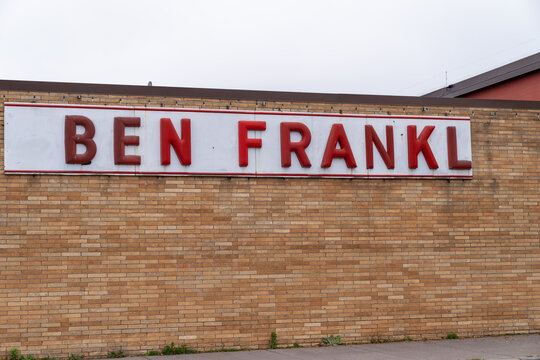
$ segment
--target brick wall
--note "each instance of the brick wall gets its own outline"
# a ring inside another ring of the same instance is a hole
[[[0,175],[0,355],[14,347],[26,354],[60,356],[76,353],[98,356],[120,348],[130,355],[158,349],[172,341],[203,350],[231,347],[267,348],[272,330],[277,332],[279,345],[316,345],[324,335],[341,335],[346,343],[373,339],[436,338],[451,332],[466,336],[540,331],[540,111],[482,108],[431,108],[426,111],[413,106],[334,105],[311,103],[288,103],[147,97],[76,94],[12,92],[4,91],[1,95],[0,121],[3,125],[3,102],[36,102],[217,108],[352,113],[471,116],[474,180],[358,179],[302,179],[203,177]],[[0,160],[3,168],[3,126],[0,130]]]

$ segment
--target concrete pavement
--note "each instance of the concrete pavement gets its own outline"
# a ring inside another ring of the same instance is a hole
[[[389,360],[462,360],[480,359],[491,360],[514,359],[540,360],[540,334],[535,335],[523,335],[477,338],[471,339],[441,340],[369,344],[328,347],[257,350],[249,351],[202,353],[198,354],[149,357],[131,357],[124,360],[248,360],[252,359],[263,360]]]

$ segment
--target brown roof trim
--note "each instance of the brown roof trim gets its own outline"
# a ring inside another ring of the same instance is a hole
[[[535,54],[513,62],[489,71],[459,82],[423,95],[426,97],[435,97],[454,98],[503,82],[526,74],[540,69],[540,52]]]
[[[0,80],[0,91],[16,91],[53,92],[83,94],[104,94],[119,95],[173,97],[233,100],[300,102],[308,102],[342,104],[359,104],[382,105],[413,106],[427,107],[431,106],[454,107],[512,108],[540,110],[540,101],[519,101],[472,99],[457,99],[399,96],[365,95],[322,93],[292,92],[217,89],[201,88],[171,87],[97,84],[6,80]]]

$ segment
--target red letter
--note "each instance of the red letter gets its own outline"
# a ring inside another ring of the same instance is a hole
[[[115,164],[128,165],[140,165],[141,161],[141,157],[138,155],[125,155],[125,146],[132,145],[139,145],[139,136],[125,136],[125,127],[140,127],[140,117],[114,117],[114,154]]]
[[[365,128],[366,156],[367,169],[373,169],[374,166],[373,161],[373,145],[374,143],[379,153],[382,158],[388,169],[394,169],[394,152],[393,131],[393,127],[389,125],[386,126],[386,140],[388,151],[385,150],[381,142],[372,125],[366,125]]]
[[[408,144],[408,156],[409,168],[414,169],[418,168],[418,159],[417,157],[420,151],[422,151],[429,168],[432,169],[437,169],[438,165],[429,145],[427,141],[429,137],[435,128],[434,126],[425,126],[417,140],[416,133],[417,133],[415,124],[407,126]]]
[[[291,152],[294,151],[302,167],[311,167],[311,164],[305,150],[310,143],[311,139],[311,134],[307,126],[299,122],[282,122],[280,125],[281,149],[281,157],[282,167],[291,167]],[[297,142],[291,142],[290,137],[290,131],[295,131],[299,132],[301,136],[301,140]]]
[[[472,169],[472,162],[467,160],[458,160],[457,147],[456,126],[451,126],[447,128],[447,138],[448,160],[450,169]]]
[[[325,151],[323,157],[321,165],[322,168],[326,168],[330,167],[334,158],[344,158],[348,167],[353,168],[357,167],[355,160],[346,135],[344,128],[342,124],[333,124],[329,135]],[[339,141],[340,149],[337,149],[336,146]]]
[[[170,119],[168,118],[161,118],[160,123],[161,145],[161,165],[170,165],[170,146],[172,145],[174,150],[182,165],[191,165],[191,147],[190,124],[190,119],[181,119],[181,130],[182,138],[181,141]]]
[[[266,121],[238,121],[238,128],[239,158],[239,166],[248,166],[248,147],[258,148],[262,147],[262,139],[248,139],[248,130],[259,130],[261,131],[266,129]]]
[[[67,164],[82,164],[84,165],[89,164],[95,155],[97,150],[96,144],[93,140],[95,133],[95,128],[93,123],[88,117],[77,115],[65,115],[65,160]],[[87,148],[84,154],[76,154],[76,144],[82,144]],[[85,131],[83,134],[76,134],[76,126],[78,125],[84,127]]]

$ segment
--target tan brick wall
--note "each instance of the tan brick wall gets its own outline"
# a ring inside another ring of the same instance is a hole
[[[501,109],[431,108],[426,111],[416,107],[309,104],[238,101],[88,95],[4,92],[0,109],[0,161],[3,167],[3,101],[246,109],[296,111],[471,116],[474,180],[358,179],[298,179],[203,177],[0,175],[0,354],[14,347],[27,354],[56,356],[79,353],[95,356],[122,348],[128,355],[159,349],[172,341],[202,350],[229,347],[267,348],[271,331],[276,331],[280,345],[313,345],[329,334],[341,335],[345,342],[368,341],[373,338],[436,338],[451,332],[464,336],[540,331],[540,115],[538,111]]]

